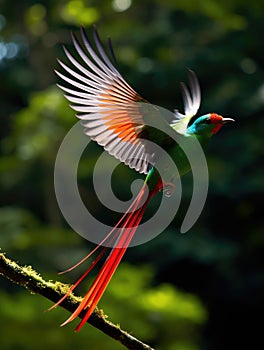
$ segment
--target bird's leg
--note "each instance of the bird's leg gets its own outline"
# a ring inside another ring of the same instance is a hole
[[[165,183],[164,183],[163,187],[163,191],[165,195],[165,196],[170,197],[173,193],[176,187],[174,183],[172,182],[167,182]]]

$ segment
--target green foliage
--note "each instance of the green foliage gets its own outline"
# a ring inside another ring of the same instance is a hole
[[[14,7],[6,0],[1,2],[0,25],[0,43],[1,105],[0,182],[1,198],[0,217],[1,247],[21,263],[34,265],[50,278],[57,278],[56,272],[72,265],[90,249],[86,242],[66,226],[56,202],[53,186],[53,168],[57,150],[65,134],[77,120],[55,83],[59,82],[53,70],[57,68],[56,57],[63,59],[62,43],[71,51],[70,30],[77,32],[80,24],[88,28],[96,21],[102,40],[111,35],[120,70],[129,83],[150,102],[172,109],[182,107],[179,82],[186,79],[186,66],[194,69],[199,76],[203,94],[201,113],[213,111],[236,119],[235,125],[226,128],[212,141],[207,153],[210,176],[210,187],[206,205],[198,222],[188,235],[180,236],[177,232],[189,202],[192,188],[190,176],[183,180],[183,202],[176,218],[169,229],[150,243],[129,250],[125,258],[131,263],[121,265],[100,304],[110,318],[159,349],[171,350],[222,349],[245,347],[254,348],[253,341],[257,340],[259,324],[256,320],[263,304],[263,227],[262,223],[263,179],[262,171],[264,86],[262,38],[264,5],[262,1],[228,0],[223,1],[165,0],[113,0],[109,1],[81,0],[35,1],[21,0]],[[1,313],[1,350],[39,348],[61,348],[122,349],[120,345],[89,326],[77,335],[72,333],[73,326],[61,328],[57,326],[67,317],[66,311],[58,309],[50,313],[43,312],[51,304],[38,296],[30,295],[1,279],[0,305]],[[99,218],[115,221],[114,213],[106,212],[94,199],[90,183],[94,164],[100,152],[99,146],[89,145],[79,166],[80,191]],[[134,173],[120,165],[114,175],[117,194],[122,198],[128,198]],[[64,282],[72,282],[78,274],[64,275]]]
[[[68,105],[60,92],[57,88],[52,87],[45,91],[34,93],[30,98],[28,107],[20,111],[16,114],[13,129],[13,137],[4,144],[9,151],[13,145],[19,158],[23,160],[35,159],[40,156],[44,157],[52,154],[52,148],[59,142],[61,137],[65,134],[66,130],[65,125],[70,124],[72,118],[72,114]]]
[[[1,307],[2,319],[6,321],[1,323],[1,345],[3,349],[36,349],[36,343],[39,350],[48,348],[55,349],[70,349],[74,347],[83,348],[86,342],[92,344],[96,344],[100,347],[107,350],[113,349],[113,345],[117,349],[122,349],[123,347],[116,345],[114,341],[107,336],[92,328],[85,330],[88,332],[81,332],[77,335],[68,327],[59,328],[59,324],[67,317],[66,311],[62,309],[57,309],[51,312],[45,312],[52,304],[40,296],[31,295],[23,291],[17,294],[9,295],[5,293],[1,293]]]
[[[151,344],[155,343],[158,349],[173,349],[185,345],[186,347],[198,341],[198,331],[206,320],[207,316],[205,309],[197,297],[193,295],[181,292],[171,285],[166,283],[151,287],[150,288],[153,277],[153,273],[148,266],[133,267],[123,263],[109,287],[105,297],[101,303],[103,308],[107,314],[111,315],[111,319],[119,323],[123,328],[135,330],[135,335],[140,338]]]
[[[62,11],[62,17],[65,21],[67,23],[78,25],[81,23],[86,26],[92,25],[93,24],[97,22],[100,16],[99,15],[99,11],[94,7],[89,7],[84,1],[76,0],[72,0],[65,4]]]
[[[112,283],[102,304],[105,311],[111,315],[111,320],[119,322],[121,326],[133,330],[133,334],[151,343],[155,342],[160,349],[196,349],[193,343],[199,339],[199,329],[206,319],[206,312],[198,298],[193,295],[182,293],[170,285],[164,284],[154,287],[149,287],[154,274],[149,267],[143,267],[139,269],[123,263]],[[73,346],[80,348],[88,338],[90,346],[106,349],[122,349],[121,345],[116,344],[113,340],[87,325],[76,337],[73,332],[74,325],[62,328],[58,326],[67,316],[67,312],[60,308],[48,313],[44,311],[50,307],[50,303],[37,295],[31,295],[21,291],[11,295],[1,292],[0,296],[1,314],[5,321],[1,328],[2,345],[4,349],[18,348],[23,349],[34,349],[36,345],[36,339],[41,336],[41,332],[45,332],[45,337],[38,346],[39,349],[46,349],[47,347],[69,349]],[[15,337],[11,337],[12,329],[17,329]],[[27,335],[30,328],[30,337]]]

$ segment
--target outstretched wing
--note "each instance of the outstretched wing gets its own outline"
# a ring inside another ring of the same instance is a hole
[[[78,61],[65,47],[64,49],[65,53],[73,68],[59,60],[60,65],[67,72],[67,76],[57,71],[55,72],[71,87],[58,86],[67,93],[65,97],[72,103],[71,107],[78,112],[77,117],[81,119],[84,127],[85,133],[112,155],[132,168],[141,173],[148,173],[148,166],[153,154],[149,153],[142,139],[138,136],[144,128],[144,122],[142,114],[140,110],[140,102],[147,103],[143,98],[130,87],[115,67],[106,54],[95,28],[94,29],[94,39],[96,51],[93,48],[83,28],[81,28],[81,36],[84,48],[80,44],[76,37],[72,33],[72,40],[78,57]],[[114,57],[111,46],[109,44],[112,57]]]
[[[73,33],[72,39],[77,59],[64,47],[65,54],[72,65],[68,66],[59,59],[59,63],[66,73],[56,72],[67,84],[67,86],[57,85],[66,92],[65,97],[72,103],[71,107],[78,112],[77,117],[82,120],[85,133],[105,149],[110,154],[114,156],[122,162],[141,173],[148,173],[149,165],[152,165],[156,151],[147,144],[146,140],[150,140],[159,145],[166,145],[168,136],[176,133],[184,134],[190,119],[198,110],[200,103],[200,92],[198,80],[193,72],[189,70],[190,89],[191,95],[186,86],[182,84],[185,114],[181,114],[176,110],[173,117],[167,115],[168,111],[157,106],[150,104],[129,86],[106,54],[95,27],[93,35],[96,49],[94,50],[83,28],[81,28],[82,46]],[[110,53],[115,63],[113,51],[109,41]],[[150,125],[155,126],[155,133]],[[170,124],[166,120],[174,120]]]
[[[201,94],[200,89],[199,82],[195,73],[191,70],[189,70],[190,91],[184,83],[181,82],[184,105],[184,114],[182,114],[177,110],[175,110],[175,118],[170,124],[177,132],[183,134],[185,133],[189,123],[193,116],[195,116],[200,106],[201,100]]]

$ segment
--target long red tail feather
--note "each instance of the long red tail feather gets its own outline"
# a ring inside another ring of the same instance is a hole
[[[103,294],[121,260],[133,237],[141,221],[151,197],[160,189],[159,183],[156,188],[148,193],[148,185],[145,183],[138,195],[127,211],[122,217],[114,228],[109,233],[100,244],[78,263],[64,272],[70,271],[84,262],[101,248],[101,251],[86,271],[81,276],[61,299],[48,310],[52,309],[59,305],[63,300],[67,298],[72,291],[79,285],[90,272],[103,257],[106,252],[110,249],[109,245],[114,245],[96,277],[88,291],[79,305],[73,313],[61,326],[65,325],[75,319],[84,310],[88,309],[75,331],[79,331],[89,318]],[[102,245],[107,244],[107,247]]]

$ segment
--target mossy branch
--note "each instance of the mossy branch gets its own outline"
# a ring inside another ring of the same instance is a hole
[[[31,266],[21,266],[4,255],[6,254],[0,253],[0,274],[17,284],[26,288],[31,292],[39,294],[54,302],[58,301],[69,287],[61,282],[45,281],[40,274],[35,271]],[[101,310],[95,310],[87,322],[89,323],[109,336],[123,344],[127,349],[134,350],[155,350],[129,334],[116,325],[107,320]],[[60,306],[71,312],[74,311],[80,302],[81,298],[71,295],[62,302]],[[82,318],[83,314],[79,316]]]

